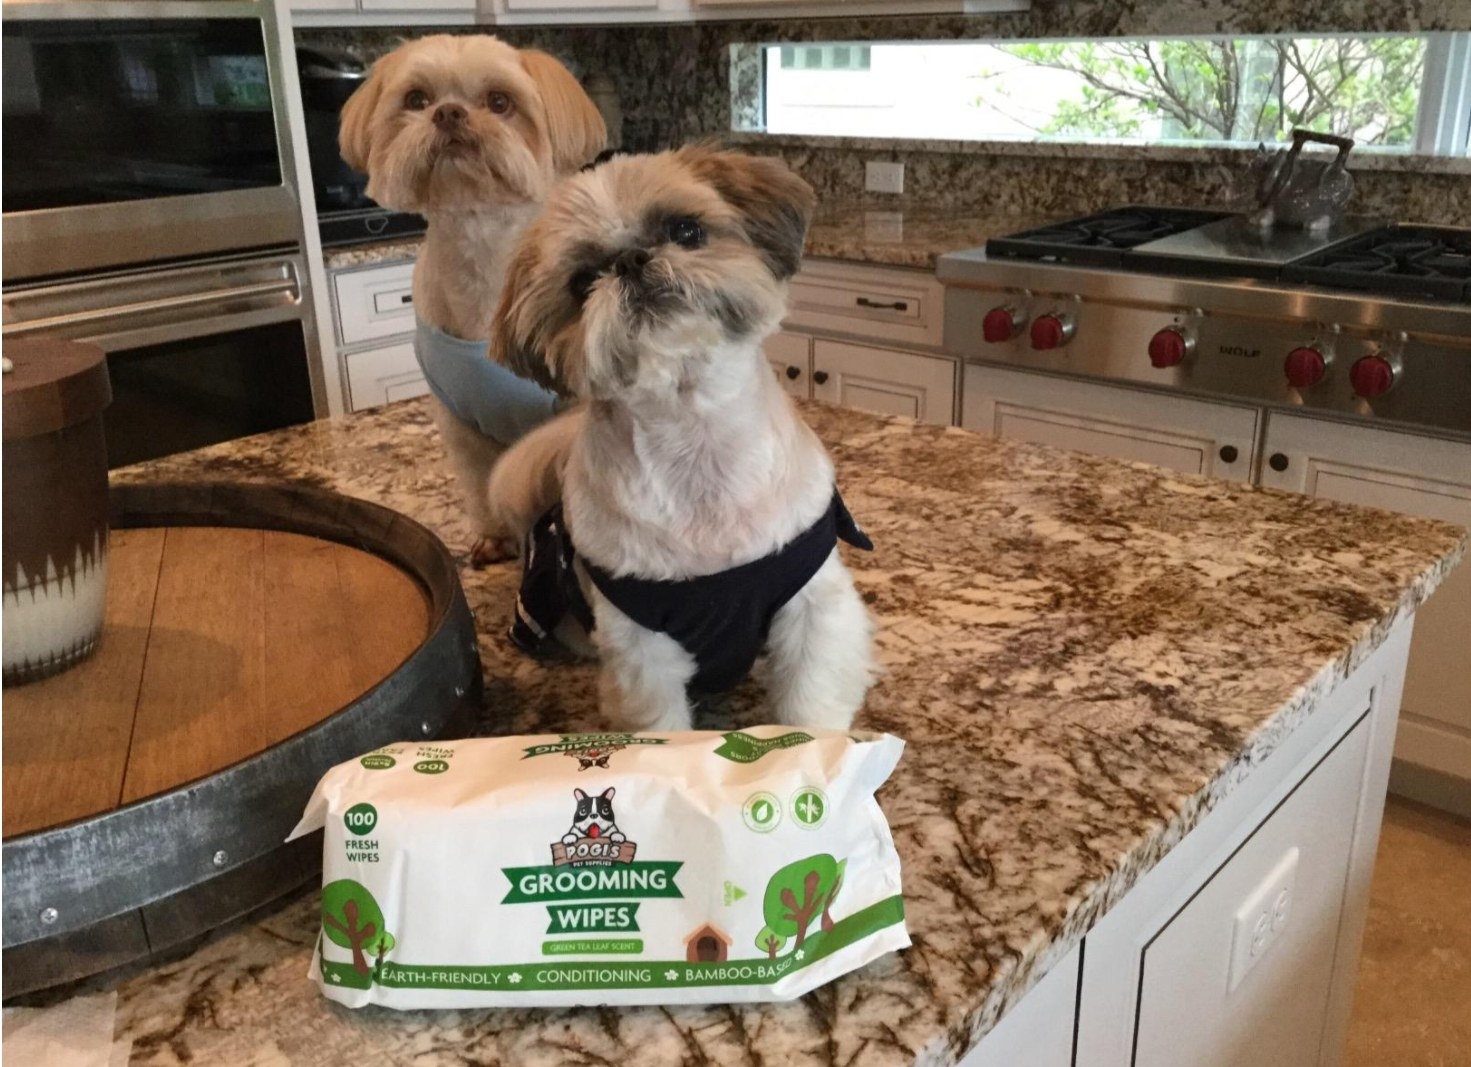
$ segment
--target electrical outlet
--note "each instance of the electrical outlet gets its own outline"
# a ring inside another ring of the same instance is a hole
[[[1290,920],[1293,891],[1300,850],[1291,848],[1235,911],[1228,988],[1232,992],[1269,951],[1282,934]]]
[[[898,195],[903,193],[904,185],[904,163],[897,162],[867,161],[866,166],[866,178],[865,185],[867,192]]]

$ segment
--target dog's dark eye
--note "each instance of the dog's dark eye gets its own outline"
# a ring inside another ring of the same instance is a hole
[[[593,286],[599,278],[598,272],[589,269],[576,272],[569,281],[569,291],[579,305],[585,303]]]
[[[421,111],[427,108],[432,100],[424,90],[415,89],[409,91],[404,98],[404,107],[409,110],[416,111]]]
[[[705,230],[697,219],[687,216],[675,216],[665,222],[665,234],[669,241],[687,249],[697,249],[705,245],[706,235]]]
[[[487,106],[491,112],[500,115],[508,115],[512,109],[512,102],[510,97],[502,92],[490,92],[487,97]]]

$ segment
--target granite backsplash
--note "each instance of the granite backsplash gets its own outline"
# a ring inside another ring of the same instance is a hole
[[[1248,153],[1221,149],[1099,151],[1088,146],[1041,146],[879,141],[760,134],[760,42],[871,40],[1011,39],[1162,34],[1471,30],[1471,4],[1464,0],[1197,0],[1163,5],[1152,0],[1035,0],[1029,12],[1002,15],[764,20],[613,27],[499,27],[492,30],[510,43],[550,50],[583,79],[598,75],[612,83],[622,115],[621,148],[644,151],[709,136],[732,138],[748,151],[782,156],[828,200],[862,199],[865,159],[888,159],[906,162],[906,199],[928,205],[994,209],[997,213],[1076,214],[1128,202],[1226,204]],[[1439,224],[1471,222],[1471,166],[1426,160],[1423,167],[1368,159],[1356,166],[1355,213]],[[412,27],[298,30],[299,42],[347,47],[371,60],[406,38],[434,32],[479,32]]]

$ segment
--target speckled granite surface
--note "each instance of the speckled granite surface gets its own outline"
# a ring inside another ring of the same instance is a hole
[[[913,946],[792,1004],[678,1009],[353,1013],[323,1001],[304,976],[318,918],[309,897],[217,938],[190,957],[120,982],[119,1035],[133,1040],[132,1064],[448,1065],[453,1064],[952,1064],[1251,767],[1267,756],[1446,574],[1465,541],[1459,528],[1035,447],[809,404],[802,409],[833,452],[845,497],[878,549],[849,557],[858,585],[881,624],[878,646],[886,670],[858,722],[907,737],[910,749],[880,796],[901,853]],[[426,407],[419,402],[240,442],[115,475],[305,480],[397,507],[438,531],[463,561],[470,545]],[[478,622],[488,683],[487,732],[561,731],[597,727],[592,665],[542,666],[515,653],[504,636],[517,571],[503,566],[462,574]],[[749,720],[755,703],[750,685],[700,716],[702,727]]]
[[[983,246],[989,237],[1013,233],[1041,225],[1054,216],[1039,214],[1010,215],[978,210],[963,210],[896,200],[888,203],[856,201],[824,203],[819,209],[807,237],[806,255],[854,262],[933,270],[939,254]],[[325,250],[327,269],[349,268],[414,258],[422,242],[413,238]]]

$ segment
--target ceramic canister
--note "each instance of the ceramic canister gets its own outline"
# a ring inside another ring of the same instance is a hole
[[[18,340],[5,344],[3,384],[3,612],[3,681],[7,685],[36,679],[61,671],[90,655],[97,645],[103,624],[108,533],[108,476],[101,412],[112,398],[104,352],[94,345],[58,340]]]

